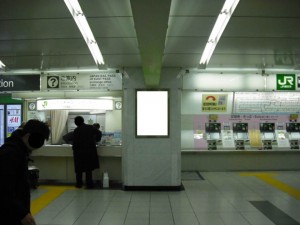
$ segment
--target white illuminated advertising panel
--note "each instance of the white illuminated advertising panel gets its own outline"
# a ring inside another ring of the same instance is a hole
[[[136,95],[136,113],[137,111],[136,120],[136,133],[137,137],[168,137],[169,133],[169,112],[168,95],[168,91],[152,90],[137,90]]]

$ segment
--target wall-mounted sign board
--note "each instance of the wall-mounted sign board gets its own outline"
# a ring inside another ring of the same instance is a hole
[[[45,100],[37,100],[37,110],[112,110],[113,108],[113,101],[109,99],[47,99]]]
[[[104,73],[82,74],[67,74],[46,75],[42,77],[42,90],[106,90],[122,90],[122,73],[116,73],[102,72]]]
[[[254,113],[286,113],[291,114],[300,112],[300,92],[236,92],[234,95],[234,102],[233,113],[245,113],[249,114]]]
[[[40,90],[40,75],[0,75],[0,92],[4,92],[21,91],[35,91]]]

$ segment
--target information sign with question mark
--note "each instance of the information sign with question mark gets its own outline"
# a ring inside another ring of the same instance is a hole
[[[59,76],[47,76],[47,88],[59,88]]]

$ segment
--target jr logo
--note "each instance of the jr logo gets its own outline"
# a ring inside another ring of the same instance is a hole
[[[295,74],[277,74],[277,90],[295,90],[296,85],[295,84]]]
[[[278,82],[278,84],[283,85],[288,85],[286,84],[293,85],[294,79],[292,76],[285,76],[283,80],[283,81],[279,79]]]

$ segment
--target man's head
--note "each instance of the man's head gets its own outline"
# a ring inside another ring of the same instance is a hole
[[[99,131],[100,127],[100,124],[98,123],[94,123],[93,126],[97,128]]]
[[[37,149],[43,146],[45,140],[48,140],[50,133],[50,131],[48,125],[41,121],[37,120],[31,120],[27,121],[23,128],[22,133],[23,133],[22,137],[23,141],[27,147],[31,150]]]
[[[74,118],[74,122],[76,126],[80,126],[84,124],[84,118],[81,116],[77,116]]]

